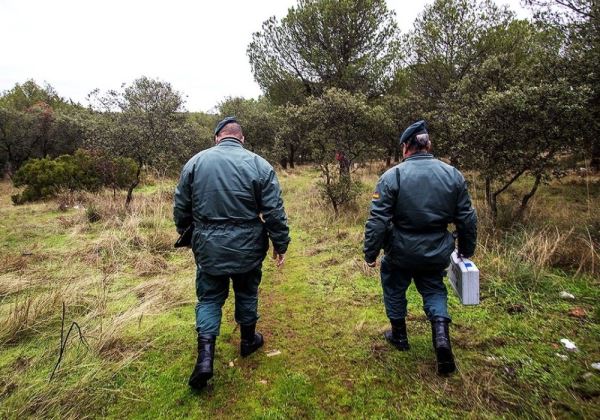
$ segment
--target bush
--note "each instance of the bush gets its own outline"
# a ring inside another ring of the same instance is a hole
[[[33,159],[29,161],[18,170],[13,179],[14,187],[26,186],[25,190],[20,194],[12,196],[12,199],[15,204],[21,204],[25,202],[38,200],[47,197],[55,195],[69,180],[71,173],[71,167],[63,162],[46,158],[42,159]]]
[[[127,188],[136,180],[137,165],[132,159],[120,157],[111,158],[102,153],[79,150],[73,155],[64,155],[54,159],[46,158],[29,160],[16,173],[13,179],[15,187],[25,187],[21,194],[12,195],[13,204],[21,204],[54,196],[62,190],[75,191],[89,191],[94,192],[106,187],[114,190]]]
[[[353,181],[349,175],[340,175],[332,171],[328,171],[323,180],[318,182],[317,186],[321,194],[322,198],[330,202],[337,214],[341,206],[355,202],[361,191],[361,185],[360,181]]]

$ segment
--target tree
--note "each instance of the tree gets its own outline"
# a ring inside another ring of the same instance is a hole
[[[565,76],[563,59],[561,55],[562,35],[551,29],[542,30],[525,21],[514,21],[506,28],[499,28],[489,33],[486,42],[494,45],[495,54],[491,55],[451,90],[452,94],[446,96],[444,104],[450,123],[462,141],[455,148],[456,152],[464,157],[464,165],[470,169],[479,170],[485,181],[486,201],[495,220],[498,212],[498,198],[523,176],[530,175],[534,180],[531,188],[522,198],[516,216],[521,216],[541,183],[551,177],[558,166],[557,159],[562,153],[574,151],[581,143],[581,126],[585,126],[589,116],[585,106],[590,90],[583,87],[573,87]]]
[[[3,175],[11,176],[25,161],[34,155],[35,147],[35,137],[30,135],[34,125],[34,119],[32,115],[8,108],[0,108],[0,152],[2,153],[3,171]]]
[[[167,169],[177,158],[189,131],[185,130],[185,116],[183,112],[183,100],[181,94],[173,89],[169,83],[144,76],[135,80],[129,85],[123,85],[120,91],[111,90],[102,95],[97,89],[89,95],[93,108],[103,113],[98,117],[88,139],[90,146],[98,147],[115,155],[129,157],[135,160],[138,166],[135,179],[129,187],[126,202],[127,207],[133,198],[133,190],[139,185],[142,170],[147,166]]]
[[[246,147],[250,150],[261,155],[271,162],[279,162],[285,153],[282,149],[277,136],[281,123],[281,118],[275,107],[264,97],[257,99],[246,99],[238,97],[232,98],[230,97],[219,104],[219,118],[223,118],[227,116],[236,116],[243,129]]]
[[[485,179],[486,187],[486,198],[494,219],[497,214],[497,203],[499,195],[505,192],[516,181],[525,174],[530,174],[535,180],[529,192],[522,197],[517,216],[523,215],[529,201],[536,192],[541,182],[548,179],[557,167],[557,159],[562,153],[571,151],[580,134],[580,116],[584,114],[587,92],[579,90],[569,90],[563,83],[542,84],[537,86],[514,86],[502,92],[490,91],[483,96],[479,105],[467,115],[471,124],[467,132],[477,140],[471,143],[471,158]]]
[[[448,114],[442,104],[443,96],[457,83],[483,62],[492,51],[493,46],[485,42],[486,36],[490,30],[500,27],[506,27],[513,18],[513,14],[508,9],[499,7],[491,0],[436,0],[432,5],[428,5],[415,21],[413,30],[405,37],[404,47],[406,60],[409,95],[418,115],[430,121],[430,127],[436,134],[436,147],[444,154],[450,156],[453,163],[458,164],[458,155],[452,152],[460,139],[448,120]]]
[[[60,97],[48,83],[43,88],[36,84],[32,79],[22,84],[16,84],[14,88],[3,93],[0,97],[0,164],[3,170],[3,175],[11,176],[27,159],[50,156],[54,157],[67,153],[73,153],[81,143],[85,124],[86,112],[82,107]]]
[[[527,5],[548,10],[555,8],[561,8],[572,16],[570,18],[583,18],[598,19],[599,7],[594,0],[526,0],[523,2]]]
[[[284,107],[279,108],[282,123],[277,135],[279,141],[288,153],[283,153],[281,161],[282,168],[287,169],[288,164],[293,169],[299,156],[305,157],[310,154],[309,150],[310,146],[305,140],[304,135],[308,130],[311,122],[304,118],[302,105],[289,104]]]
[[[4,108],[8,108],[19,111],[24,111],[30,108],[36,104],[42,103],[46,104],[54,110],[65,109],[78,105],[72,102],[62,98],[50,84],[46,83],[43,87],[37,84],[34,80],[30,79],[22,84],[17,83],[13,88],[2,93],[0,100],[0,107]]]
[[[177,158],[177,165],[173,165],[174,170],[179,171],[182,165],[186,163],[191,157],[197,153],[214,145],[214,138],[213,131],[218,119],[216,115],[199,112],[187,113],[184,123],[179,129],[183,141],[177,142],[178,148],[175,158]]]
[[[385,0],[299,0],[297,6],[289,9],[286,17],[279,22],[274,16],[263,23],[262,31],[255,33],[247,51],[255,79],[269,98],[278,104],[300,103],[303,96],[320,95],[327,88],[334,87],[354,92],[361,92],[372,97],[383,93],[392,79],[397,51],[397,27],[393,12],[388,9]]]
[[[399,140],[400,134],[411,124],[423,118],[419,107],[415,105],[409,96],[400,94],[401,95],[390,94],[381,98],[380,102],[385,114],[382,120],[388,123],[380,125],[380,128],[383,132],[379,135],[386,162],[386,166],[391,166],[392,160],[396,163],[400,161],[400,149]]]
[[[597,69],[600,62],[600,3],[595,0],[527,0],[523,2],[537,11],[537,19],[540,24],[546,26],[550,25],[567,34],[565,49],[570,82],[575,85],[586,86],[591,90],[588,103],[588,108],[592,115],[591,124],[585,132],[585,138],[591,157],[591,167],[600,171],[600,73]]]
[[[366,95],[358,93],[354,94],[340,89],[332,88],[325,91],[321,97],[309,97],[299,111],[305,131],[302,136],[310,145],[312,159],[319,165],[323,178],[319,186],[324,197],[328,199],[337,213],[341,205],[353,201],[360,190],[359,183],[352,180],[351,170],[355,162],[360,162],[370,157],[375,149],[374,144],[382,144],[378,136],[385,131],[380,130],[382,126],[391,125],[390,120],[385,120],[385,109],[380,106],[373,106],[368,103]]]

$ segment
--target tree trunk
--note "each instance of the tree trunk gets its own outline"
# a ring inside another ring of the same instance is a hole
[[[7,159],[7,161],[5,163],[2,174],[2,178],[5,179],[12,179],[13,173],[12,165],[10,161],[10,160]]]
[[[492,193],[491,186],[491,179],[489,178],[485,178],[485,196],[486,202],[490,210],[492,216],[492,220],[495,222],[497,215],[497,209],[496,196]]]
[[[287,157],[282,157],[284,158],[280,159],[280,164],[284,170],[286,170],[288,166],[288,161]]]
[[[395,163],[399,163],[400,161],[400,149],[398,145],[396,145],[394,149],[394,161]]]
[[[344,177],[345,176],[349,177],[350,176],[350,172],[351,162],[346,156],[344,152],[338,151],[336,154],[336,160],[338,161],[339,167],[339,171],[340,177]]]
[[[517,212],[517,219],[522,219],[523,216],[527,207],[529,200],[533,197],[537,190],[540,184],[542,178],[541,174],[537,174],[534,183],[531,190],[522,198],[521,204]]]
[[[3,169],[3,178],[13,179],[12,178],[12,177],[14,173],[14,161],[13,156],[10,145],[6,144],[7,155],[7,159],[5,165]]]
[[[288,157],[290,168],[295,168],[295,160],[294,162],[295,157],[295,153],[296,151],[294,146],[292,145],[290,145],[290,147]]]
[[[142,165],[138,163],[138,169],[137,167],[136,177],[135,181],[131,184],[128,190],[125,205],[126,208],[129,209],[130,204],[133,198],[133,190],[139,185],[140,181],[141,169]]]

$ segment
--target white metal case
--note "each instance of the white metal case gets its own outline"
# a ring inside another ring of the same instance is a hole
[[[479,282],[479,270],[473,262],[466,258],[462,258],[458,256],[457,251],[455,251],[451,254],[450,265],[448,268],[448,278],[450,283],[460,299],[462,304],[467,305],[476,305],[480,303]]]

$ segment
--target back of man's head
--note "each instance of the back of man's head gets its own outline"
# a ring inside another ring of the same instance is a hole
[[[225,125],[219,132],[216,140],[219,141],[224,138],[228,137],[232,137],[237,139],[243,142],[244,138],[242,128],[240,124],[236,122],[232,122]]]
[[[412,136],[406,144],[408,149],[412,151],[418,151],[429,150],[431,146],[431,142],[428,133],[423,133]]]

